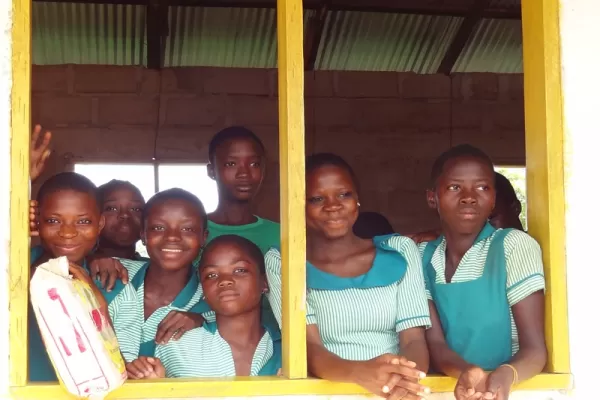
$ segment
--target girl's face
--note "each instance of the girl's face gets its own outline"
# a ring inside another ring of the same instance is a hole
[[[242,202],[250,201],[258,192],[262,183],[264,176],[264,154],[258,143],[250,139],[234,139],[224,142],[216,150],[214,163],[208,164],[208,172],[209,176],[216,181],[219,188],[219,192],[231,200]]]
[[[254,309],[260,309],[261,297],[267,287],[265,276],[260,272],[256,262],[249,257],[239,245],[224,242],[217,244],[205,251],[202,257],[202,263],[199,268],[200,278],[206,301],[211,308],[218,314],[226,316],[233,316],[248,312]]]
[[[357,190],[350,174],[347,170],[338,166],[326,165],[313,170],[307,177],[306,198],[306,221],[308,229],[312,232],[330,239],[339,238],[351,233],[359,212]]]
[[[144,200],[139,193],[128,185],[122,185],[117,187],[107,194],[103,203],[102,214],[106,221],[104,230],[102,232],[102,238],[110,243],[120,247],[129,247],[135,244],[140,239],[142,212],[144,205]]]
[[[150,259],[160,265],[162,269],[177,270],[189,267],[198,255],[206,239],[206,229],[203,225],[203,219],[195,206],[188,201],[181,199],[167,199],[154,204],[150,210],[145,222],[143,237]]]
[[[429,206],[438,210],[443,226],[455,233],[464,234],[471,234],[478,233],[483,227],[494,209],[496,193],[495,188],[495,178],[494,171],[482,160],[472,157],[460,157],[450,160],[444,165],[442,173],[438,179],[436,190],[427,192]]]
[[[85,258],[96,246],[99,234],[104,226],[104,218],[99,211],[96,198],[92,194],[70,190],[60,190],[49,194],[42,200],[40,206],[39,229],[42,246],[54,257],[66,256],[70,262],[81,264]]]

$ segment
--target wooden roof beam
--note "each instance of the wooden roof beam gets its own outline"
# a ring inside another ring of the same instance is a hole
[[[454,38],[447,50],[441,62],[437,72],[448,75],[450,74],[456,62],[463,50],[468,40],[473,33],[478,23],[483,17],[484,13],[490,2],[490,0],[475,0],[468,15],[465,17],[456,33]]]

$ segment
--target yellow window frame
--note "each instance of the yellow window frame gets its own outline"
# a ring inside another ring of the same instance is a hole
[[[211,380],[165,380],[129,382],[108,397],[114,399],[177,398],[280,395],[331,395],[368,394],[365,390],[353,384],[335,383],[307,377],[305,309],[305,255],[304,184],[303,12],[301,0],[277,0],[278,38],[280,156],[283,284],[283,377],[259,377]],[[522,4],[528,209],[530,232],[542,245],[547,284],[546,331],[549,353],[547,372],[518,385],[517,389],[536,390],[557,390],[571,388],[568,341],[565,251],[565,200],[564,193],[562,101],[560,64],[559,0],[524,0]],[[31,0],[12,0],[12,36],[11,195],[9,297],[10,317],[9,335],[11,396],[18,399],[71,398],[58,384],[32,384],[27,381],[27,313],[29,270],[28,210],[29,192],[29,140],[31,129]],[[437,392],[452,392],[455,382],[452,378],[431,376],[423,382]]]

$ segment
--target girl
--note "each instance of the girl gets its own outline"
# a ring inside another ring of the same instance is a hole
[[[151,378],[170,377],[175,378],[251,376],[264,375],[276,375],[281,365],[281,346],[279,332],[270,330],[268,326],[261,323],[261,297],[267,290],[264,260],[260,249],[247,239],[233,235],[223,235],[211,241],[204,250],[199,265],[199,272],[206,301],[216,313],[216,322],[206,322],[202,327],[189,331],[178,341],[173,341],[157,347],[156,358],[142,357],[130,365],[129,372],[131,378]]]
[[[306,166],[307,280],[307,339],[309,372],[318,377],[334,381],[357,383],[377,395],[393,399],[418,399],[429,390],[417,383],[427,370],[429,362],[424,329],[430,325],[421,265],[417,248],[413,241],[395,234],[376,237],[372,240],[361,239],[353,233],[352,228],[358,216],[359,205],[356,178],[350,166],[338,156],[331,154],[317,154],[307,158]],[[281,263],[279,250],[271,249],[265,256],[270,291],[269,300],[281,325]]]
[[[31,276],[36,267],[52,258],[66,256],[71,264],[78,265],[87,271],[85,257],[92,252],[98,240],[98,236],[104,225],[104,217],[100,214],[100,209],[96,196],[96,187],[90,180],[76,173],[61,173],[50,178],[41,187],[38,193],[37,200],[39,207],[39,217],[36,223],[42,245],[31,249]],[[34,381],[56,381],[56,375],[47,355],[46,350],[42,342],[38,326],[32,309],[29,309],[29,380]]]
[[[265,174],[265,152],[264,145],[254,133],[244,127],[229,127],[217,133],[212,139],[209,145],[209,163],[207,167],[209,177],[216,181],[219,194],[219,203],[217,209],[209,215],[209,241],[218,236],[228,234],[233,234],[247,238],[258,246],[264,253],[271,247],[279,245],[280,235],[280,228],[278,223],[254,215],[252,211],[254,200],[262,184]]]
[[[544,281],[541,249],[534,239],[518,229],[495,229],[488,221],[496,201],[495,179],[493,164],[487,155],[480,150],[468,145],[460,145],[442,154],[435,162],[432,172],[432,189],[427,191],[428,205],[439,213],[443,233],[437,240],[420,245],[427,284],[432,327],[426,334],[433,365],[436,370],[459,379],[454,393],[458,400],[477,398],[506,400],[514,383],[531,377],[542,371],[547,357],[544,336]]]
[[[169,316],[178,315],[171,312],[185,312],[194,309],[198,314],[210,311],[201,299],[202,291],[193,263],[200,251],[206,239],[206,213],[200,200],[192,194],[181,189],[170,189],[154,195],[148,202],[144,210],[142,221],[144,227],[142,239],[147,248],[150,258],[149,262],[140,262],[136,272],[131,278],[129,283],[122,288],[117,286],[114,291],[106,295],[109,305],[109,310],[115,329],[122,353],[127,363],[131,363],[140,356],[153,356],[156,346],[156,335],[159,324]]]

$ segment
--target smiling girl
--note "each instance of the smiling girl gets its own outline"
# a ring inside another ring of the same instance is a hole
[[[142,217],[143,229],[142,239],[147,248],[150,260],[142,265],[129,282],[109,303],[109,310],[124,359],[129,363],[141,356],[153,356],[156,346],[155,338],[159,324],[172,312],[186,312],[195,307],[200,311],[209,311],[208,307],[197,307],[205,304],[202,300],[202,289],[192,263],[199,253],[206,240],[206,213],[200,200],[192,194],[181,189],[170,189],[156,194],[147,203]],[[131,372],[128,364],[129,377],[136,378],[136,374]]]
[[[331,154],[317,154],[307,158],[306,167],[307,279],[307,333],[308,367],[311,374],[328,380],[357,383],[375,394],[391,399],[419,400],[429,390],[417,383],[428,369],[429,359],[425,338],[425,329],[430,323],[421,264],[417,247],[412,240],[395,234],[375,237],[371,241],[357,237],[351,230],[359,214],[358,184],[352,169],[341,157]],[[269,299],[278,319],[281,324],[281,258],[278,250],[272,248],[265,256],[270,292]]]

